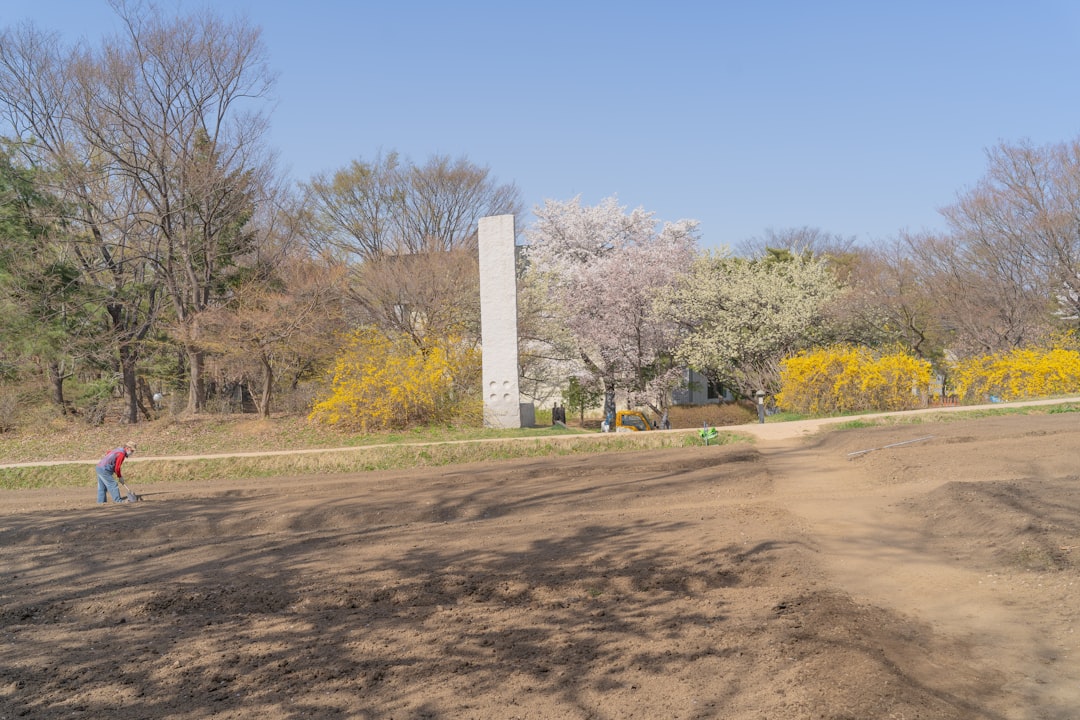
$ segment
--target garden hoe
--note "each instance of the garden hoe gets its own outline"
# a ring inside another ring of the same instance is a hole
[[[117,483],[123,488],[127,495],[127,502],[132,503],[137,502],[142,499],[136,494],[128,487],[124,481],[118,478]]]

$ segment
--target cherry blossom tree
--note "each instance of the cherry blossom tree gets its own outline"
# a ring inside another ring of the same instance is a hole
[[[841,288],[825,259],[806,253],[793,254],[785,250],[773,250],[756,259],[729,257],[723,252],[710,252],[700,257],[666,300],[670,302],[668,311],[683,324],[686,332],[675,353],[676,360],[702,372],[713,381],[726,385],[747,397],[752,397],[758,389],[775,390],[778,384],[780,360],[798,350],[828,338],[830,305],[840,294]]]
[[[677,372],[669,361],[677,339],[677,325],[656,311],[655,301],[691,263],[697,249],[697,221],[686,220],[660,225],[652,213],[639,208],[629,212],[612,197],[593,207],[582,206],[579,197],[567,202],[549,201],[534,210],[537,221],[525,232],[528,275],[547,289],[549,341],[562,349],[573,363],[574,373],[587,385],[598,385],[605,391],[605,415],[614,412],[616,390],[627,392],[631,403],[647,405],[659,414]]]

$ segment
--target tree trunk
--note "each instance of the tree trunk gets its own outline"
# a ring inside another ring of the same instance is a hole
[[[147,403],[152,397],[152,393],[149,385],[144,377],[140,376],[137,379],[138,392],[137,397],[137,406],[142,415],[147,421],[151,421],[153,417],[150,411],[151,405]]]
[[[204,410],[206,401],[205,382],[203,375],[205,355],[204,351],[188,348],[187,353],[189,376],[189,390],[187,410],[192,413],[198,413]]]
[[[50,361],[48,368],[49,378],[53,400],[60,408],[63,415],[67,415],[68,413],[64,397],[63,386],[65,378],[57,361]]]
[[[126,344],[120,346],[120,356],[123,385],[127,401],[126,421],[131,424],[136,424],[139,420],[136,376],[137,354],[133,352],[130,345]]]
[[[267,355],[264,353],[261,358],[263,368],[262,389],[259,405],[259,413],[262,418],[270,419],[270,407],[272,394],[273,380],[273,369]]]
[[[605,381],[604,416],[609,422],[613,420],[616,412],[615,391],[614,383],[610,381]],[[614,427],[609,429],[613,431]]]

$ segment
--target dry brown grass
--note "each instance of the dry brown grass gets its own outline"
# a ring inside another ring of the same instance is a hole
[[[694,446],[701,443],[694,432],[619,433],[615,434],[562,432],[563,434],[484,438],[425,442],[400,440],[396,443],[330,448],[315,446],[297,450],[234,451],[242,455],[203,453],[203,457],[184,456],[134,456],[125,467],[125,475],[138,485],[182,481],[315,475],[438,466],[518,458],[633,451]],[[0,468],[0,489],[84,485],[94,480],[89,466],[94,457],[80,462]],[[736,434],[723,434],[713,442],[717,445],[745,440]]]
[[[669,411],[669,418],[673,428],[699,428],[705,425],[712,427],[718,427],[751,423],[757,420],[756,410],[751,403],[723,403],[719,404],[673,406]]]
[[[757,421],[756,409],[752,403],[744,402],[697,405],[682,405],[672,406],[669,410],[669,419],[672,429],[698,429],[705,425],[716,427],[745,424]],[[568,425],[598,432],[602,422],[600,417],[586,417],[584,423],[579,422],[578,417],[568,417]],[[654,421],[658,420],[651,412],[646,410],[645,415]]]
[[[139,446],[130,468],[142,483],[227,477],[269,477],[285,475],[334,473],[486,461],[506,458],[675,447],[698,444],[696,435],[681,433],[637,433],[602,436],[598,433],[582,433],[579,428],[539,427],[503,431],[475,428],[425,428],[402,433],[361,435],[340,432],[292,414],[263,419],[250,415],[212,415],[184,417],[166,416],[131,426],[114,422],[93,426],[77,418],[52,417],[12,432],[0,433],[0,464],[33,463],[32,467],[0,468],[0,488],[76,485],[93,478],[85,469],[110,448],[131,440]],[[259,457],[234,457],[236,453]],[[714,406],[711,418],[718,417]]]

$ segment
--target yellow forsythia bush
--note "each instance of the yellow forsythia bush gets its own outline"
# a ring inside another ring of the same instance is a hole
[[[778,406],[785,411],[815,415],[825,415],[868,410],[900,410],[920,407],[932,377],[932,369],[929,362],[915,358],[899,350],[885,353],[846,345],[804,351],[781,362],[781,390],[775,396]]]
[[[950,392],[960,398],[961,402],[978,403],[998,399],[1004,401],[1068,394],[1080,392],[1080,352],[1059,347],[1051,349],[1015,349],[1009,352],[966,359],[952,364],[950,376]]]
[[[368,326],[352,334],[338,356],[333,369],[329,396],[315,403],[310,418],[320,422],[362,432],[402,429],[429,424],[450,422],[471,414],[479,416],[481,399],[479,392],[480,354],[475,348],[465,346],[455,337],[433,343],[423,350],[406,337],[389,335]]]

